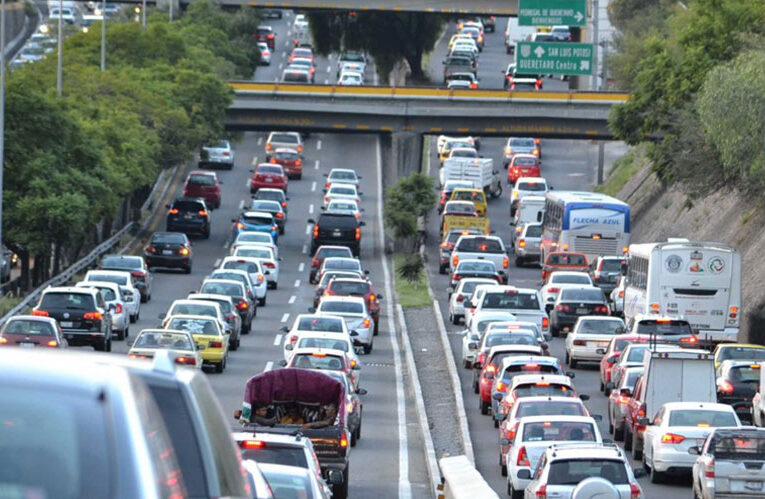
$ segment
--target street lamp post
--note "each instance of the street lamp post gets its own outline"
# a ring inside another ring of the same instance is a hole
[[[62,95],[63,85],[62,81],[63,75],[62,76],[63,68],[63,28],[62,24],[63,6],[63,0],[59,0],[58,33],[58,38],[57,43],[58,47],[57,62],[57,94],[60,98]]]
[[[142,9],[141,13],[142,19],[142,26],[145,30],[146,26],[146,10],[147,6],[146,4],[146,0],[142,0],[142,5],[141,9]]]
[[[3,194],[4,151],[4,119],[5,97],[5,44],[6,12],[5,10],[6,4],[5,0],[0,0],[0,7],[1,8],[0,15],[0,263],[5,256],[4,251],[2,251],[2,216]]]
[[[102,2],[102,11],[101,34],[101,61],[100,68],[103,73],[106,68],[106,1],[104,0]]]

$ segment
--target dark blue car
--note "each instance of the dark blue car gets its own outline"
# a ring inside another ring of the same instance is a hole
[[[267,212],[255,211],[246,211],[240,215],[238,219],[232,220],[234,223],[232,236],[235,240],[240,232],[254,231],[261,232],[265,232],[270,233],[275,243],[277,243],[279,231],[276,223],[272,214]]]

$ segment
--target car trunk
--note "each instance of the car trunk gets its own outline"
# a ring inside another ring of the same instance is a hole
[[[11,346],[18,346],[28,348],[37,347],[56,346],[59,345],[54,336],[43,335],[35,334],[31,335],[25,334],[13,334],[5,333],[1,336],[5,341],[4,345]],[[51,341],[55,343],[55,345],[47,345]]]
[[[163,256],[167,256],[180,255],[181,249],[185,247],[183,244],[174,242],[154,242],[149,245],[155,249],[154,253]]]

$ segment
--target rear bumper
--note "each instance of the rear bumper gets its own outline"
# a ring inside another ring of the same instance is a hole
[[[105,340],[105,334],[100,331],[92,331],[86,332],[79,330],[69,330],[63,329],[63,335],[69,346],[94,346],[102,344]]]
[[[148,267],[162,267],[185,268],[191,264],[191,259],[187,256],[171,256],[149,255],[144,255]]]
[[[181,220],[176,220],[174,221],[168,221],[166,225],[168,232],[174,232],[194,233],[205,234],[209,232],[209,223],[205,222],[198,222],[194,221],[190,222],[186,222]]]

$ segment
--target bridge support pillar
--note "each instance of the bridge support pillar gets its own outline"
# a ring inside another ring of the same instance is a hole
[[[399,178],[405,177],[420,171],[422,157],[423,143],[423,136],[414,132],[397,132],[391,134],[391,150],[390,154],[391,160],[390,164],[395,165],[396,177]]]

